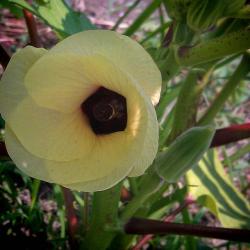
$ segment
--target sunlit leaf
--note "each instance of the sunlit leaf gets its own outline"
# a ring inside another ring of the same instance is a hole
[[[243,195],[235,188],[229,177],[226,173],[218,157],[218,153],[214,150],[210,150],[206,157],[199,162],[198,166],[191,170],[187,174],[187,181],[189,185],[189,193],[196,198],[197,198],[200,203],[210,209],[210,211],[216,215],[221,222],[223,226],[228,227],[234,227],[238,228],[243,227],[250,227],[250,207],[248,203],[245,199]]]
[[[23,8],[28,10],[37,16],[41,18],[44,22],[50,26],[56,31],[58,32],[61,37],[66,37],[72,34],[85,30],[96,29],[96,28],[89,20],[84,14],[76,12],[69,8],[63,0],[51,1],[46,2],[42,4],[38,4],[31,6],[26,1],[22,0],[10,0],[10,2],[14,3]]]

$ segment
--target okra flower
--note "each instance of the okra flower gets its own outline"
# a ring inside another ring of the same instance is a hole
[[[151,58],[139,44],[129,38],[110,31],[95,30],[82,32],[67,38],[48,51],[44,49],[36,48],[29,46],[16,53],[12,58],[2,78],[0,85],[0,112],[6,122],[5,135],[5,142],[10,157],[21,170],[31,176],[49,182],[57,183],[69,188],[81,191],[96,191],[106,189],[116,184],[127,176],[138,176],[144,173],[155,157],[158,145],[158,125],[155,111],[153,106],[158,102],[160,96],[161,80],[160,72]]]

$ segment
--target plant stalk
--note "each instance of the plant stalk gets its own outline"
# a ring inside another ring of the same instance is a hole
[[[236,125],[232,126],[216,130],[216,132],[211,143],[210,147],[216,147],[230,143],[235,142],[240,140],[245,139],[250,137],[250,123],[244,123],[246,124]]]
[[[0,43],[0,63],[2,66],[4,70],[7,66],[10,60],[10,56],[9,55],[2,45]]]
[[[30,39],[30,44],[36,47],[42,47],[41,41],[38,34],[36,22],[34,17],[32,13],[27,10],[24,9],[23,12],[27,27]]]
[[[92,213],[89,230],[87,233],[81,249],[87,249],[91,250],[94,249],[103,250],[107,248],[114,236],[114,232],[107,229],[113,227],[113,228],[117,227],[118,221],[118,204],[120,200],[120,195],[122,183],[120,183],[115,186],[107,190],[103,191],[95,192],[93,196]]]
[[[68,222],[69,241],[71,250],[72,249],[76,249],[77,245],[76,236],[75,238],[78,228],[78,220],[76,215],[75,210],[73,206],[74,198],[71,190],[68,189],[64,187],[62,187],[66,209],[66,214]]]
[[[192,236],[203,237],[221,239],[233,241],[246,242],[250,242],[250,230],[244,229],[223,228],[211,227],[196,225],[176,223],[166,222],[154,220],[145,219],[137,218],[131,218],[129,222],[124,225],[124,231],[128,234],[165,234],[186,235],[190,235]]]
[[[183,204],[182,204],[178,207],[175,210],[165,217],[163,221],[166,222],[170,222],[174,221],[175,217],[180,213],[181,213],[183,209],[184,209],[191,204],[195,202],[194,201],[190,199],[186,199]],[[153,234],[146,234],[135,246],[132,250],[140,250],[145,244],[151,240],[154,236]]]

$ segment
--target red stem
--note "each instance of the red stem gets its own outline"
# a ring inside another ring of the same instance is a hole
[[[9,55],[3,46],[0,44],[0,64],[2,65],[3,69],[5,69],[10,60],[10,56]]]
[[[162,43],[162,47],[166,47],[165,48],[169,47],[170,43],[172,42],[174,31],[174,27],[175,23],[173,22],[168,29],[168,30],[164,38]]]
[[[8,157],[8,153],[4,142],[0,141],[0,158],[1,156]]]
[[[184,209],[191,204],[195,202],[193,200],[189,198],[190,199],[186,199],[184,203],[177,208],[167,216],[165,217],[163,221],[166,222],[170,222],[174,221],[175,217]],[[139,242],[134,246],[132,250],[139,250],[148,242],[152,239],[154,235],[152,234],[148,234],[144,236],[143,236]]]
[[[42,46],[38,33],[35,19],[33,15],[33,14],[26,10],[23,10],[23,12],[26,23],[27,26],[30,39],[30,44],[36,47],[42,47]]]
[[[186,235],[190,235],[192,236],[203,237],[221,239],[233,241],[246,242],[250,242],[250,230],[244,229],[220,228],[203,226],[199,225],[195,225],[176,223],[167,222],[138,218],[131,218],[124,227],[125,233],[130,234],[163,234]]]
[[[246,124],[236,125],[216,130],[216,132],[212,141],[210,147],[215,147],[223,145],[237,141],[248,138],[250,137],[250,123],[244,123]]]
[[[68,222],[69,238],[69,242],[71,249],[77,249],[77,245],[76,236],[75,238],[78,228],[78,221],[77,217],[75,213],[75,210],[73,206],[74,198],[72,193],[69,189],[62,187],[65,202],[66,210],[66,214]]]

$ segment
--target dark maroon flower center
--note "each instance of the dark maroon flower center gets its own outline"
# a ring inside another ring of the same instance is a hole
[[[100,87],[97,91],[90,96],[83,102],[81,106],[83,113],[87,116],[90,123],[91,127],[95,134],[108,134],[116,132],[125,130],[127,123],[127,113],[126,98],[119,94],[103,87]]]

